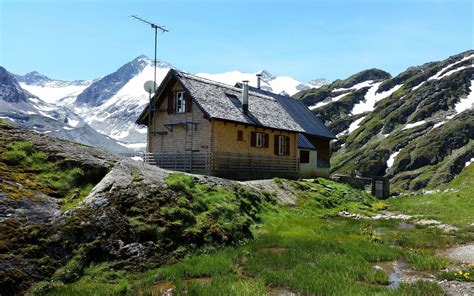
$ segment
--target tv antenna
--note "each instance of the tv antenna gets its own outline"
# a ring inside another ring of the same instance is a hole
[[[154,116],[155,109],[152,105],[152,92],[156,94],[156,78],[157,56],[157,36],[158,30],[163,33],[165,32],[169,32],[164,26],[158,25],[135,15],[131,15],[131,17],[136,19],[151,26],[151,28],[155,30],[154,39],[154,77],[153,81],[147,81],[144,86],[145,90],[149,93],[149,101],[150,99],[149,106],[148,127],[151,131],[152,136],[155,132],[154,125],[152,128],[152,119]],[[148,148],[151,152],[150,144],[148,142]]]
[[[156,86],[156,75],[157,55],[157,34],[159,29],[162,33],[166,32],[170,32],[164,26],[158,25],[135,15],[131,15],[130,17],[134,18],[140,21],[150,25],[154,30],[155,31],[154,40],[154,78],[153,82],[155,83]]]

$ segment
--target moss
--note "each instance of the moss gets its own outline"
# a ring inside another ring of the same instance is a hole
[[[93,184],[86,184],[84,187],[80,188],[71,189],[64,200],[61,209],[64,211],[68,210],[72,208],[80,203],[87,197],[94,186]]]
[[[135,182],[139,182],[143,180],[143,179],[140,173],[138,172],[132,172],[132,180]]]

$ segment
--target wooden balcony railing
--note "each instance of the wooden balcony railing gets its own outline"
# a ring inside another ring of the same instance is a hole
[[[275,172],[296,173],[299,169],[299,161],[295,158],[290,158],[286,156],[275,156],[253,155],[234,153],[191,152],[185,152],[181,153],[146,153],[144,159],[147,163],[161,167],[166,169],[191,172],[196,171],[256,171]]]

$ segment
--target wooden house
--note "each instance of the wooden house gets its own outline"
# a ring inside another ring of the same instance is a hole
[[[335,138],[334,134],[322,124],[302,102],[241,83],[232,86],[171,69],[158,88],[151,102],[140,115],[135,123],[148,126],[146,161],[164,168],[236,179],[253,179],[279,177],[294,178],[303,177],[328,176],[330,167],[330,141]]]

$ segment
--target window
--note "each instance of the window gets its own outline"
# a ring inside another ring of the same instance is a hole
[[[310,153],[309,151],[301,150],[300,153],[300,163],[309,163],[310,161]]]
[[[175,99],[176,113],[182,113],[186,112],[186,104],[184,94],[184,92],[176,92]]]
[[[284,155],[285,153],[285,137],[283,136],[279,136],[279,145],[278,154],[280,155]]]
[[[259,132],[251,132],[250,146],[252,147],[263,148],[267,148],[268,146],[268,134]]]
[[[274,151],[275,155],[290,155],[290,138],[286,136],[280,135],[275,135],[274,138]]]
[[[255,144],[256,143],[255,147],[262,147],[263,145],[263,134],[261,133],[256,133],[256,140]]]
[[[243,131],[239,131],[241,130],[237,131],[237,140],[239,141],[243,141]]]

